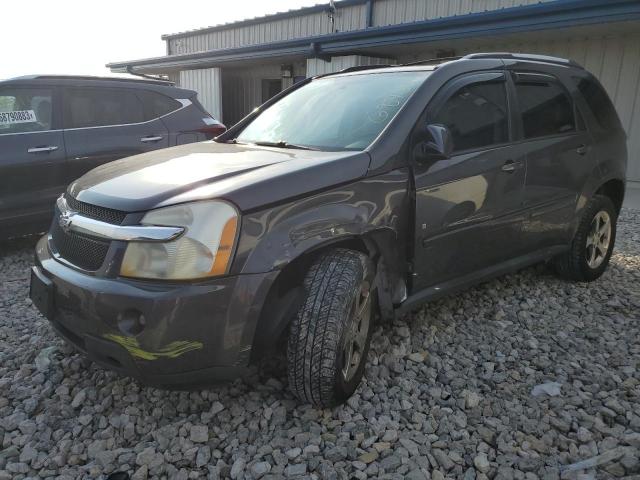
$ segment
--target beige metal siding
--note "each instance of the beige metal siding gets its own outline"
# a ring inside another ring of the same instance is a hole
[[[281,71],[279,65],[265,65],[252,68],[240,69],[224,69],[222,81],[223,83],[223,101],[224,117],[223,121],[229,126],[236,123],[255,108],[262,104],[262,79],[276,79],[281,78]]]
[[[640,181],[640,33],[616,36],[568,39],[522,43],[500,43],[493,45],[472,46],[456,52],[462,54],[478,51],[504,51],[548,54],[574,59],[599,78],[615,105],[628,137],[629,161],[627,175],[629,180]]]
[[[376,0],[374,4],[373,26],[381,26],[447,17],[520,6],[539,3],[553,0]]]
[[[331,33],[331,23],[327,12],[317,12],[308,14],[250,25],[225,28],[210,32],[194,33],[184,37],[172,38],[168,39],[170,54],[181,54],[267,43]],[[366,28],[366,8],[365,4],[339,8],[335,17],[335,31],[350,31]]]
[[[198,99],[204,107],[215,119],[222,119],[222,103],[221,80],[221,73],[219,68],[211,68],[209,69],[189,70],[180,72],[180,86],[184,88],[195,90],[198,94]]]

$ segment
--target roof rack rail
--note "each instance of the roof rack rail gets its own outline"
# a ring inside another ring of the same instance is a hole
[[[384,68],[388,68],[410,66],[427,65],[431,63],[435,64],[459,59],[463,57],[444,57],[442,58],[435,58],[400,64],[388,64],[368,65],[364,65],[348,67],[339,71],[318,75],[320,77],[338,74]]]
[[[335,73],[344,73],[355,72],[363,70],[375,69],[382,68],[387,68],[396,66],[398,65],[384,64],[379,64],[377,65],[364,65],[348,67],[344,69],[337,72]]]
[[[438,57],[427,59],[420,60],[402,64],[402,66],[427,65],[434,64],[438,64],[450,61],[458,60],[464,57],[460,56],[452,56],[450,57]]]
[[[162,85],[174,85],[174,83],[170,81],[157,78],[145,78],[141,77],[137,78],[127,78],[103,76],[77,75],[35,75],[25,78],[38,79],[58,79],[81,80],[106,81],[125,82],[133,82],[148,83]]]
[[[498,52],[492,52],[488,53],[476,53],[465,55],[462,59],[480,59],[484,58],[507,59],[538,61],[562,65],[568,65],[580,68],[584,68],[582,66],[573,60],[564,58],[545,55],[533,54]]]

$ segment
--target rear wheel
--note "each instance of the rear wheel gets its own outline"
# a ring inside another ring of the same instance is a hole
[[[306,297],[291,324],[287,349],[288,372],[290,389],[298,399],[322,408],[332,406],[343,402],[352,395],[362,379],[369,347],[374,306],[373,279],[374,275],[372,262],[361,252],[343,249],[335,249],[320,256],[310,267],[304,281]]]
[[[593,281],[600,277],[604,272],[609,262],[615,242],[617,215],[614,205],[610,198],[600,195],[595,195],[586,205],[584,213],[572,242],[570,250],[553,261],[554,268],[561,277],[576,281]]]

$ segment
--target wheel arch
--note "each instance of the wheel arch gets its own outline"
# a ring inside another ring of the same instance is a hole
[[[625,192],[625,183],[623,180],[616,178],[612,178],[603,183],[595,190],[594,195],[603,195],[610,198],[616,208],[616,213],[619,215],[623,204]]]
[[[268,293],[259,316],[255,331],[251,359],[251,363],[255,364],[260,359],[281,340],[285,331],[304,296],[303,282],[306,272],[313,261],[324,252],[335,249],[343,248],[362,252],[372,260],[376,267],[376,280],[378,308],[383,319],[390,319],[393,315],[392,292],[390,286],[397,283],[389,266],[393,261],[393,246],[397,244],[396,234],[392,229],[383,228],[358,235],[348,235],[317,243],[301,252],[281,268]]]

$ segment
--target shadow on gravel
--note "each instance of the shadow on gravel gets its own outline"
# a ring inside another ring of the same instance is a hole
[[[36,234],[23,237],[15,238],[7,240],[0,240],[0,257],[14,254],[17,252],[27,249],[33,249],[38,241],[41,237],[41,234]]]

